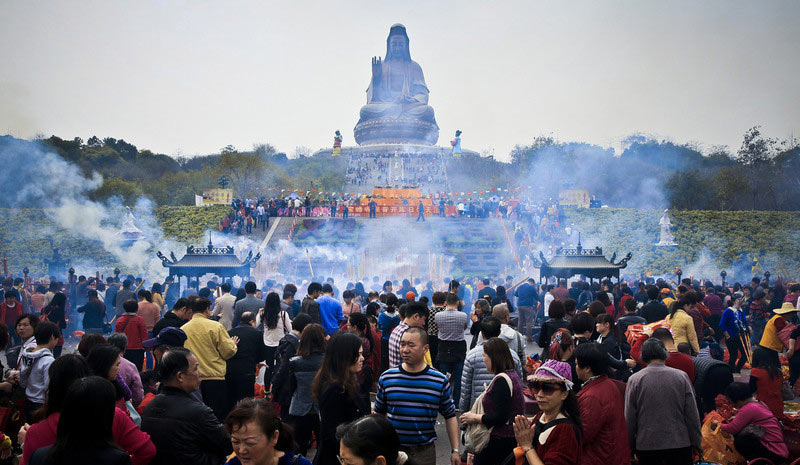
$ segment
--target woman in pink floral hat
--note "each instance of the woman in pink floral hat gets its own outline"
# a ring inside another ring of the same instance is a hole
[[[580,421],[578,399],[572,390],[573,384],[570,364],[557,360],[548,360],[537,369],[533,376],[528,378],[529,384],[541,411],[531,420],[521,414],[515,418],[514,431],[518,446],[515,452],[518,458],[524,458],[531,465],[565,465],[579,463],[580,458],[582,426]]]

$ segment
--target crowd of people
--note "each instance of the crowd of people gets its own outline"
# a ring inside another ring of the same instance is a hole
[[[349,160],[345,180],[348,184],[359,186],[392,185],[413,185],[417,186],[438,184],[446,177],[444,161],[441,156],[436,154],[404,153],[389,155],[378,153],[362,153],[360,154],[352,154]]]
[[[447,463],[612,464],[689,464],[702,455],[701,421],[712,411],[722,413],[713,418],[741,456],[788,464],[789,452],[783,435],[799,423],[784,411],[782,390],[794,388],[800,375],[797,319],[800,284],[758,280],[727,286],[689,280],[626,283],[566,281],[540,287],[532,278],[514,284],[512,276],[429,283],[384,281],[348,283],[341,292],[332,278],[290,283],[245,281],[238,289],[228,282],[191,283],[185,290],[169,280],[144,289],[141,279],[71,277],[64,285],[53,279],[46,289],[4,279],[0,344],[6,351],[0,394],[1,461],[19,456],[20,463],[253,464],[436,464],[436,442],[445,441],[451,451]],[[541,349],[531,356],[527,346],[535,341]],[[435,428],[441,415],[446,438]],[[785,386],[781,361],[789,365]]]

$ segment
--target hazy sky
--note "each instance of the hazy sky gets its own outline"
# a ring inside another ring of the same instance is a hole
[[[744,130],[759,123],[767,135],[783,139],[800,135],[800,1],[590,1],[586,2],[476,1],[214,1],[0,1],[0,131],[24,138],[40,133],[70,137],[113,136],[160,153],[189,155],[212,153],[230,143],[243,150],[265,141],[292,155],[299,145],[313,150],[331,146],[334,130],[341,129],[349,146],[370,77],[370,57],[384,54],[389,26],[400,21],[407,26],[412,57],[422,67],[440,128],[439,145],[446,145],[456,128],[463,130],[463,147],[488,151],[505,160],[514,144],[529,144],[538,134],[614,147],[625,136],[639,131],[680,142],[697,141],[707,148],[720,143],[738,150]]]

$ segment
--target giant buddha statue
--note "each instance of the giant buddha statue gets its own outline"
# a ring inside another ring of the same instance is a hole
[[[396,24],[390,28],[385,59],[372,57],[372,77],[367,91],[367,104],[361,108],[359,121],[353,130],[357,144],[406,143],[428,145],[434,145],[438,139],[438,126],[435,120],[433,108],[428,105],[429,92],[420,65],[410,58],[409,39],[404,25]]]

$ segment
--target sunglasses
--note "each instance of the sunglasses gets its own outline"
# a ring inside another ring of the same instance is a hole
[[[528,383],[534,394],[538,393],[540,391],[545,395],[552,395],[555,391],[559,391],[563,389],[563,384],[555,382],[536,381],[532,381]]]

